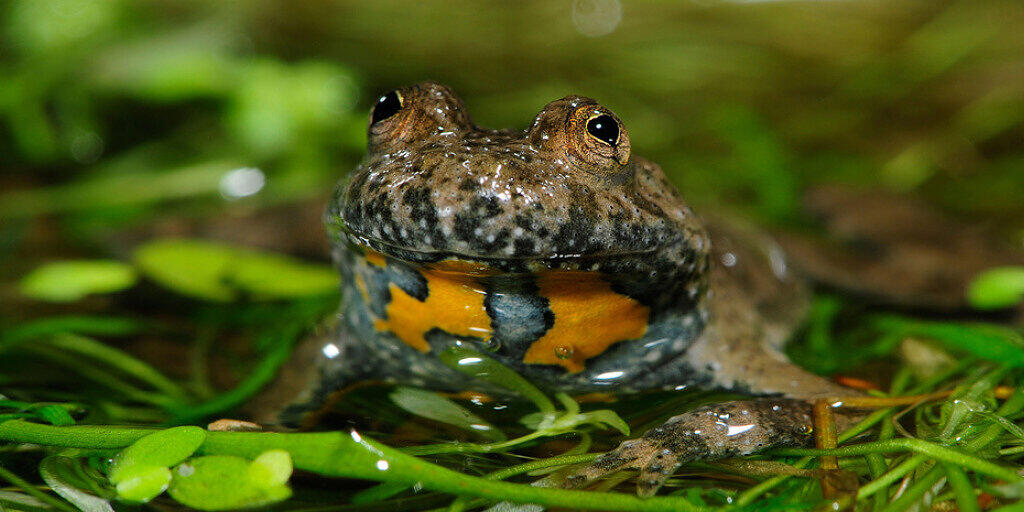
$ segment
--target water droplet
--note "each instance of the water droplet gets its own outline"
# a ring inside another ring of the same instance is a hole
[[[574,354],[574,349],[572,346],[564,345],[560,345],[555,347],[555,354],[558,359],[570,359]]]
[[[500,340],[496,337],[491,336],[487,338],[483,343],[483,346],[488,350],[493,352],[498,350],[502,347]]]

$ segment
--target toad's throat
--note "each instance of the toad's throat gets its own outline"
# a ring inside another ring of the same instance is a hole
[[[601,273],[570,270],[556,270],[512,276],[498,274],[479,264],[448,260],[434,264],[404,268],[398,272],[415,272],[417,285],[412,287],[401,280],[387,283],[388,301],[381,315],[373,320],[376,331],[390,333],[406,344],[422,352],[431,351],[430,333],[439,331],[455,337],[475,339],[514,353],[526,364],[559,365],[572,374],[584,370],[586,361],[603,353],[617,343],[641,338],[647,330],[651,312],[649,307],[626,295],[617,292]],[[382,270],[405,264],[368,252],[363,260],[364,264]],[[357,285],[366,300],[371,297],[357,272]]]

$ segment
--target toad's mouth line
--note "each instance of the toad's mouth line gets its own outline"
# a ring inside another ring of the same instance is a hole
[[[344,231],[352,245],[373,250],[392,258],[411,263],[436,262],[446,260],[458,260],[486,264],[505,263],[512,262],[524,264],[534,263],[543,264],[588,263],[648,257],[661,250],[681,242],[681,238],[669,240],[649,248],[638,250],[623,250],[616,247],[601,251],[536,254],[526,256],[508,255],[487,255],[445,250],[425,250],[418,248],[410,248],[357,233],[345,226]]]

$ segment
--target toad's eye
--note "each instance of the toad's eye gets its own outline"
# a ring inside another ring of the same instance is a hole
[[[392,91],[380,97],[373,109],[371,116],[371,125],[391,117],[401,110],[403,103],[403,97],[396,91]]]
[[[608,144],[614,146],[618,143],[619,135],[619,127],[617,121],[609,115],[603,114],[594,117],[588,120],[586,125],[588,133],[595,138]]]

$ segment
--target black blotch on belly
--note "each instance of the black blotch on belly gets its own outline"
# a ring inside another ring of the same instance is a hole
[[[519,358],[534,342],[545,334],[554,324],[554,313],[550,310],[548,300],[538,295],[539,290],[534,279],[519,276],[515,278],[500,278],[485,285],[487,293],[484,303],[485,309],[491,319],[493,334],[500,345],[499,352],[506,353]]]
[[[404,264],[397,263],[395,264],[389,264],[386,271],[390,282],[394,284],[410,296],[422,302],[426,300],[429,294],[429,289],[427,281],[421,273],[414,269]]]

